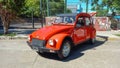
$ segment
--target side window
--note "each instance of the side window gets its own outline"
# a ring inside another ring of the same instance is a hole
[[[85,23],[83,17],[79,17],[81,18],[78,18],[76,25],[76,27],[79,27],[84,26]]]
[[[65,21],[65,22],[69,23],[73,23],[75,20],[71,17],[64,17]]]
[[[89,18],[85,18],[86,24],[87,26],[91,24],[90,19]]]

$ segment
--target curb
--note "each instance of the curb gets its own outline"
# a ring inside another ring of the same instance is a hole
[[[0,36],[0,40],[8,40],[21,39],[28,39],[28,35],[18,34],[20,35],[12,36]]]
[[[108,40],[112,41],[116,40],[120,40],[120,37],[119,36],[111,35],[99,35],[101,34],[98,35],[95,37],[101,40]]]
[[[120,38],[117,38],[109,37],[108,40],[120,40]]]

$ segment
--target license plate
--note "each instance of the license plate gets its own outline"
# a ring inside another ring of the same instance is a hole
[[[44,43],[44,41],[43,40],[33,39],[32,40],[32,46],[39,47],[43,47]]]

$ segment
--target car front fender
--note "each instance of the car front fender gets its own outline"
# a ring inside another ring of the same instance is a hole
[[[67,37],[71,37],[70,36],[69,34],[57,34],[53,36],[47,41],[46,48],[48,48],[54,50],[60,50],[63,40]],[[56,42],[54,46],[52,46],[49,44],[49,40],[55,40],[55,42]]]

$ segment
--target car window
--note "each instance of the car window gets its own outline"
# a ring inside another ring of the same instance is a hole
[[[85,18],[86,25],[90,25],[90,23],[91,23],[89,18]]]
[[[58,17],[55,19],[55,23],[74,23],[75,21],[75,16],[60,16],[62,17]]]
[[[55,23],[59,23],[63,22],[63,18],[62,17],[58,17],[55,19]]]
[[[78,18],[76,25],[76,27],[79,27],[84,26],[84,21],[83,17],[79,17],[81,18]]]
[[[64,17],[64,22],[70,23],[74,23],[75,19],[74,18],[76,17]]]

